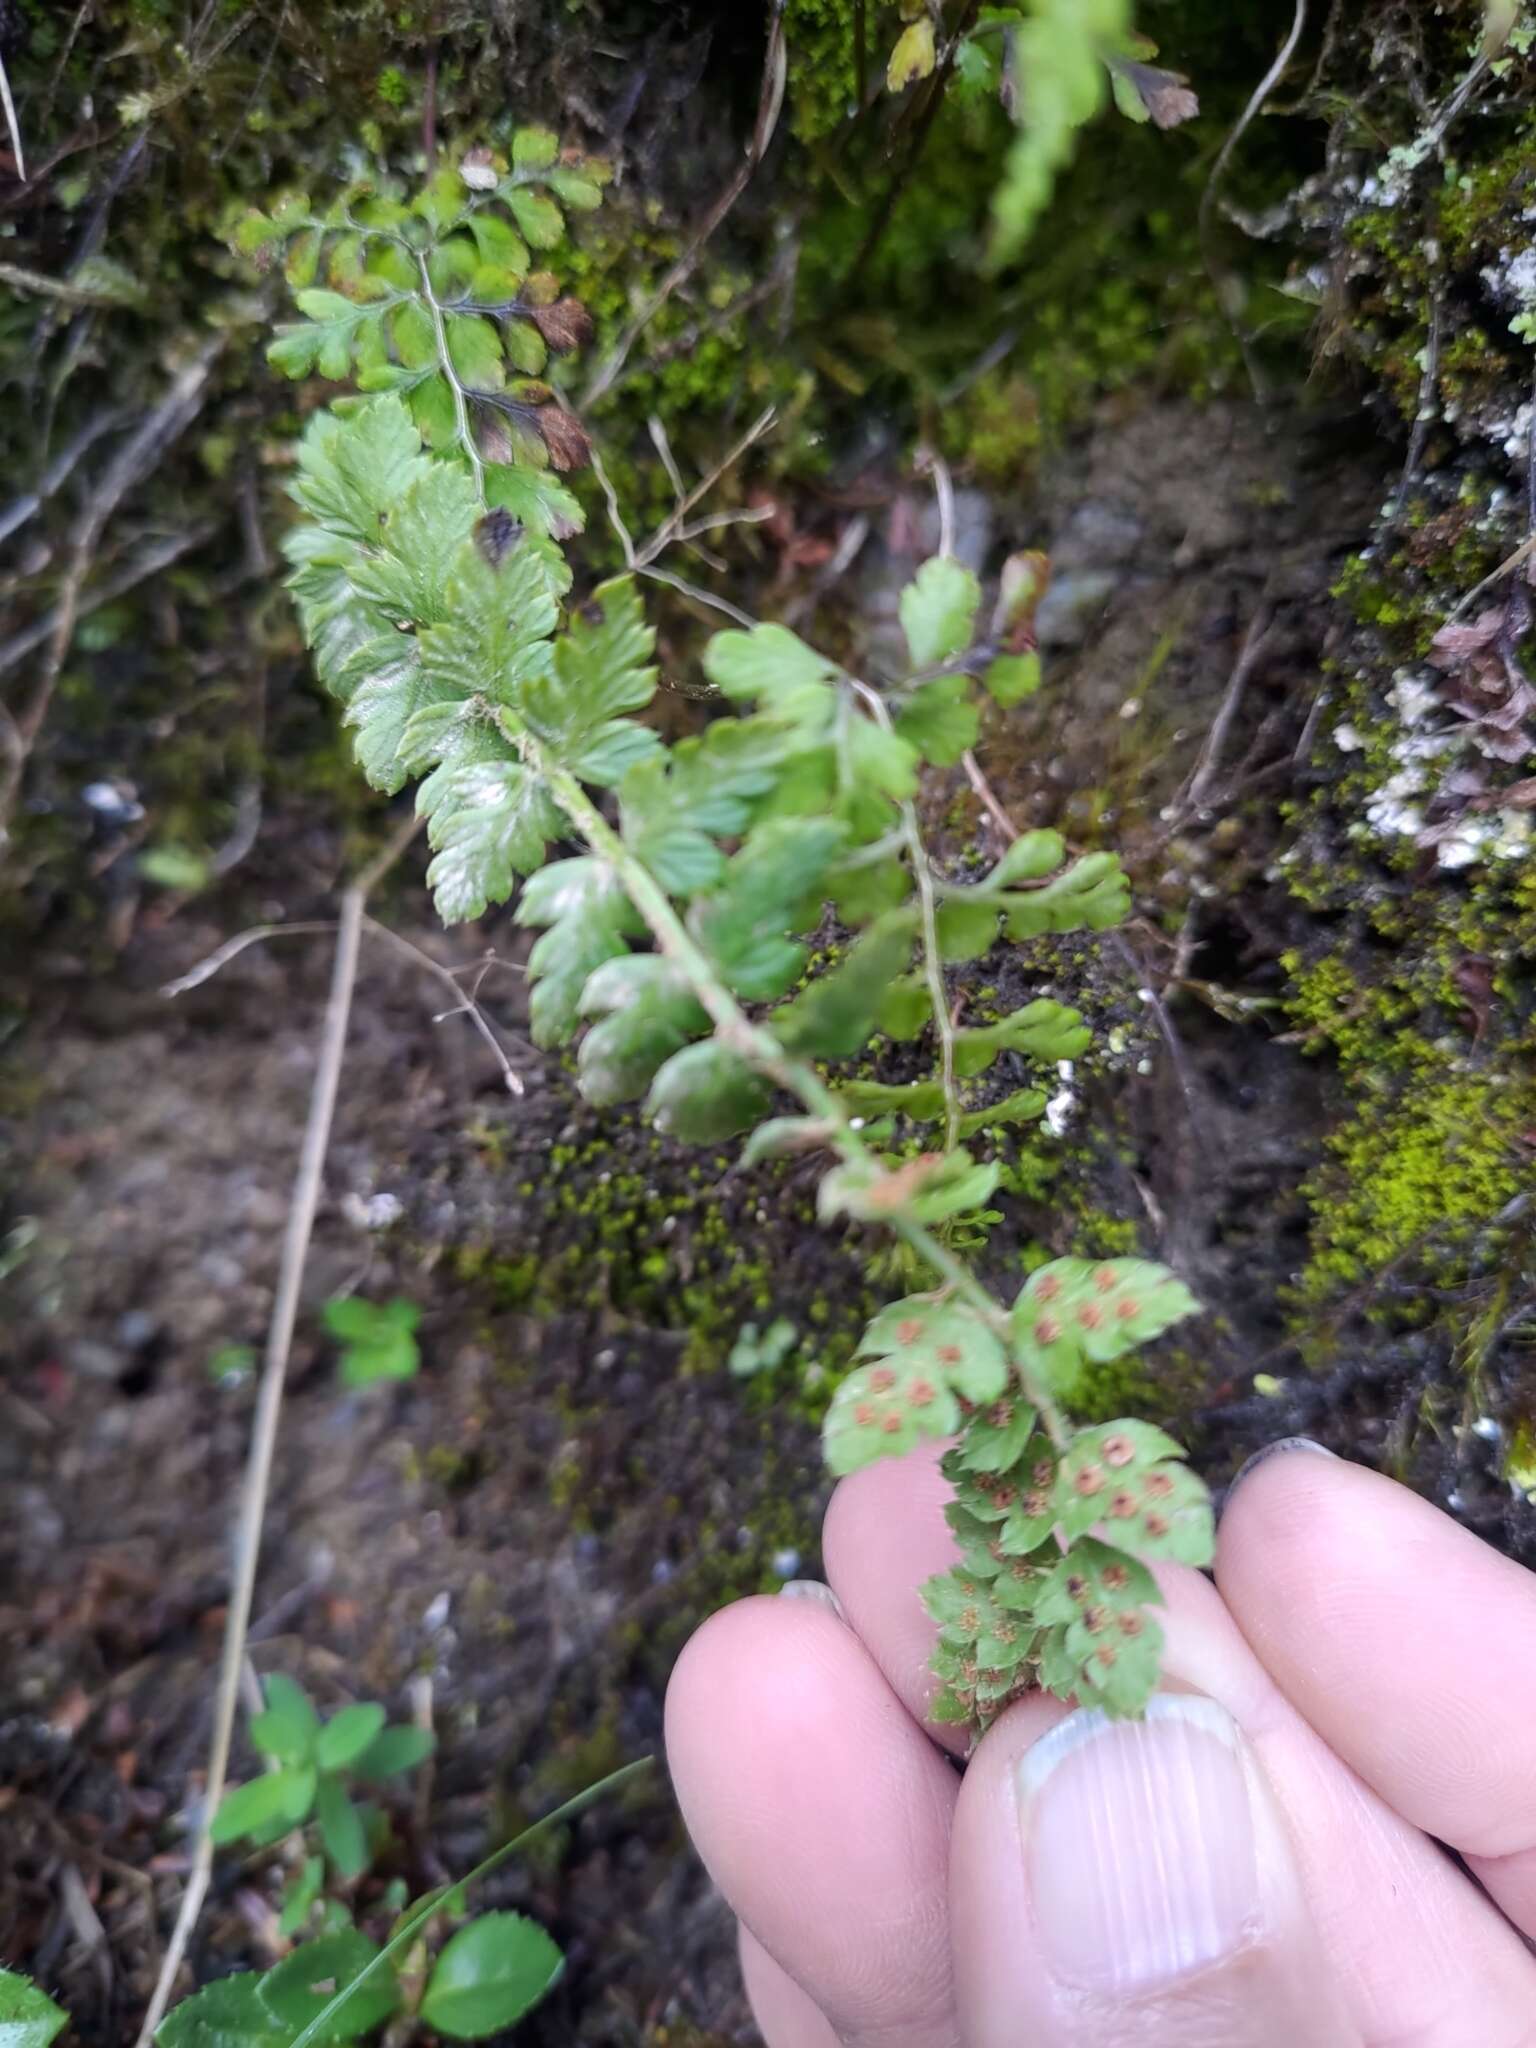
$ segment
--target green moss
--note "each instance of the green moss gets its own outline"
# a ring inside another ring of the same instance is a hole
[[[800,140],[814,144],[840,127],[858,103],[858,71],[856,51],[856,21],[860,0],[786,0],[784,25],[789,55],[789,118]],[[866,86],[882,78],[890,48],[899,30],[890,0],[866,0]]]
[[[946,455],[978,483],[994,491],[1018,490],[1032,477],[1042,444],[1041,405],[1035,387],[1022,375],[993,370],[978,380],[956,405],[943,409],[940,421],[940,443]]]
[[[1529,1146],[1522,1142],[1536,1115],[1536,1090],[1499,1086],[1497,1080],[1469,1072],[1412,1089],[1390,1113],[1370,1104],[1329,1141],[1327,1162],[1308,1187],[1314,1217],[1311,1255],[1298,1290],[1303,1306],[1325,1302],[1342,1290],[1378,1283],[1406,1260],[1441,1282],[1456,1277],[1474,1240],[1491,1231],[1500,1212],[1529,1181]]]

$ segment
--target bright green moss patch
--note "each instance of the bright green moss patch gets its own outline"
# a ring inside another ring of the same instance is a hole
[[[1500,1212],[1527,1184],[1530,1174],[1529,1132],[1536,1114],[1536,1092],[1468,1073],[1407,1090],[1401,1103],[1387,1113],[1368,1105],[1329,1141],[1328,1159],[1308,1188],[1314,1211],[1313,1250],[1298,1293],[1302,1303],[1324,1302],[1342,1290],[1385,1281],[1392,1269],[1409,1260],[1430,1276],[1453,1278],[1474,1240],[1494,1229]]]

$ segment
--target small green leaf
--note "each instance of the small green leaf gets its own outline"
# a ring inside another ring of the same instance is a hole
[[[662,1065],[708,1027],[710,1021],[687,981],[669,961],[658,955],[625,954],[597,967],[582,994],[583,1013],[603,1017],[583,1039],[577,1064],[581,1088],[587,1099],[603,1106],[630,1100],[644,1094]]]
[[[998,1473],[1011,1471],[1024,1456],[1034,1433],[1036,1419],[1034,1409],[1015,1399],[996,1403],[996,1412],[981,1413],[970,1419],[954,1455],[962,1469],[968,1472]],[[955,1513],[960,1514],[965,1511],[957,1506]]]
[[[845,756],[855,782],[858,797],[875,791],[900,801],[916,793],[918,758],[915,748],[897,733],[871,718],[861,716],[850,720],[843,733]],[[884,824],[877,810],[871,816],[870,837]]]
[[[345,1707],[327,1722],[320,1733],[316,1749],[316,1761],[323,1772],[333,1772],[347,1767],[368,1749],[385,1725],[386,1715],[383,1706],[373,1702],[359,1702]]]
[[[544,127],[528,126],[515,130],[511,139],[511,160],[518,169],[543,169],[554,163],[559,153],[559,142],[556,134]]]
[[[1067,1449],[1055,1487],[1057,1521],[1068,1537],[1080,1536],[1098,1524],[1113,1541],[1138,1556],[1164,1558],[1197,1567],[1208,1565],[1214,1552],[1212,1513],[1207,1489],[1184,1462],[1181,1448],[1162,1431],[1147,1423],[1126,1419],[1079,1432]]]
[[[471,214],[467,223],[481,265],[497,268],[520,278],[526,275],[530,262],[527,245],[507,221],[498,214],[482,208]]]
[[[320,1725],[319,1718],[308,1696],[296,1682],[281,1673],[272,1673],[263,1681],[264,1711],[253,1717],[250,1726],[251,1739],[260,1750],[286,1764],[310,1762]]]
[[[376,1944],[355,1929],[344,1929],[303,1945],[265,1974],[261,1986],[261,1998],[274,2018],[289,2029],[288,2039],[315,2019],[331,2000],[355,1980],[379,1952]],[[387,1967],[375,1973],[342,2003],[321,2038],[328,2043],[354,2041],[373,2029],[397,2009],[400,2000],[399,1983]]]
[[[1168,1268],[1138,1259],[1091,1261],[1070,1258],[1052,1261],[1030,1276],[1013,1308],[1015,1326],[1023,1335],[1032,1332],[1041,1315],[1070,1338],[1083,1356],[1096,1363],[1110,1362],[1158,1336],[1175,1322],[1199,1311],[1199,1302]]]
[[[1009,708],[1038,691],[1041,680],[1041,663],[1038,653],[1030,652],[1020,655],[1003,655],[993,660],[984,671],[982,677],[983,686],[1000,706]]]
[[[1060,833],[1045,828],[1022,833],[1009,846],[1003,856],[987,876],[982,886],[992,891],[1013,883],[1040,880],[1061,868],[1066,858],[1066,845]]]
[[[581,169],[558,167],[550,170],[547,181],[551,188],[566,205],[575,211],[594,211],[602,204],[602,184]]]
[[[228,1791],[215,1814],[209,1833],[214,1843],[225,1846],[270,1825],[296,1826],[310,1811],[316,1791],[316,1771],[308,1766],[293,1766],[266,1774]]]
[[[954,964],[978,958],[988,953],[997,939],[1000,919],[997,904],[952,898],[941,903],[935,919],[940,956],[944,962]]]
[[[445,321],[449,356],[462,382],[471,389],[500,390],[503,379],[501,340],[490,320],[474,315],[449,315]]]
[[[519,187],[508,194],[508,203],[527,242],[532,248],[542,250],[554,247],[563,239],[565,230],[564,216],[559,206],[545,195]]]
[[[354,1760],[352,1770],[356,1776],[365,1780],[374,1781],[403,1774],[417,1767],[434,1753],[437,1739],[429,1729],[403,1724],[384,1728],[366,1751]]]
[[[897,910],[880,919],[857,942],[839,965],[814,981],[790,1003],[772,1014],[771,1026],[782,1044],[793,1052],[831,1058],[851,1057],[862,1048],[893,982],[906,967],[911,957],[915,916],[910,910]]]
[[[417,807],[429,816],[429,838],[436,851],[427,876],[442,922],[453,925],[482,915],[491,902],[504,902],[511,893],[517,876],[541,866],[547,842],[562,832],[565,820],[540,780],[518,760],[488,760],[448,772],[440,784],[436,774],[421,786]]]
[[[956,1072],[965,1079],[984,1071],[1002,1051],[1023,1053],[1048,1063],[1077,1058],[1092,1039],[1078,1012],[1049,998],[1039,998],[992,1026],[961,1029],[956,1035]]]
[[[834,820],[772,819],[756,827],[728,863],[718,891],[693,906],[689,924],[733,991],[749,1001],[769,1001],[783,994],[803,973],[807,948],[788,935],[817,923],[829,867],[842,846],[844,832]]]
[[[797,722],[829,715],[834,700],[829,685],[838,673],[836,665],[807,645],[785,626],[764,623],[748,631],[731,630],[715,635],[704,652],[704,672],[733,701],[756,701],[771,714]]]
[[[245,1972],[216,1980],[181,2002],[167,2016],[155,2033],[156,2048],[286,2048],[292,2036],[266,2008],[261,1996],[262,1976],[255,1972]],[[0,2030],[0,2040],[8,2039]]]
[[[983,1131],[994,1129],[1005,1124],[1037,1121],[1045,1111],[1047,1098],[1040,1090],[1022,1089],[1011,1093],[992,1105],[967,1113],[960,1120],[958,1134],[962,1141]]]
[[[324,1878],[324,1859],[318,1855],[306,1859],[285,1890],[282,1899],[279,1920],[279,1934],[289,1940],[303,1928],[322,1889]]]
[[[563,539],[583,531],[586,515],[572,492],[547,471],[488,463],[485,471],[486,503],[505,510],[532,532]]]
[[[333,1776],[321,1776],[317,1792],[316,1811],[322,1845],[340,1877],[349,1881],[361,1875],[369,1861],[367,1840],[361,1816],[343,1786]]]
[[[1073,1543],[1042,1581],[1034,1605],[1034,1618],[1050,1630],[1041,1665],[1041,1678],[1055,1690],[1074,1695],[1113,1714],[1130,1715],[1140,1712],[1155,1685],[1163,1640],[1161,1626],[1145,1609],[1162,1601],[1153,1577],[1139,1561],[1117,1547],[1087,1536]]]
[[[896,729],[901,738],[918,751],[925,760],[937,766],[953,766],[977,740],[980,722],[978,710],[968,698],[969,680],[963,674],[934,678],[914,691],[896,719]]]
[[[849,1081],[838,1089],[838,1100],[850,1114],[865,1117],[898,1113],[918,1121],[928,1121],[943,1115],[945,1106],[942,1083],[936,1080],[901,1084],[892,1084],[869,1081]]]
[[[1116,854],[1086,855],[1060,876],[1039,889],[1005,895],[1001,900],[1008,937],[1019,941],[1047,932],[1064,932],[1079,929],[1108,929],[1124,920],[1131,908],[1130,884]]]
[[[32,1981],[19,1973],[0,1968],[0,2048],[47,2048],[67,2024],[69,2016]]]
[[[975,575],[951,556],[934,556],[922,564],[912,582],[900,593],[899,612],[913,670],[921,670],[943,664],[969,647],[981,591]]]
[[[904,1042],[916,1037],[932,1019],[931,997],[924,975],[919,971],[893,980],[882,1000],[877,1015],[878,1027],[893,1040]]]
[[[761,1119],[771,1097],[766,1083],[737,1055],[712,1039],[677,1052],[657,1072],[647,1100],[647,1112],[660,1130],[690,1143],[713,1143],[751,1127]]]
[[[508,2027],[535,2006],[553,1987],[563,1968],[562,1952],[541,1926],[519,1914],[505,1911],[482,1914],[453,1935],[440,1953],[422,2001],[421,2016],[428,2026],[454,2040],[479,2040]]]
[[[889,1223],[898,1219],[932,1224],[983,1206],[996,1188],[1002,1170],[996,1161],[975,1163],[962,1148],[946,1154],[929,1153],[903,1162],[878,1163],[856,1159],[825,1174],[818,1190],[818,1212],[824,1221],[844,1212],[866,1221]]]
[[[893,93],[898,93],[911,83],[928,78],[934,72],[936,61],[936,36],[933,19],[925,12],[904,28],[893,49],[887,67],[887,89]]]
[[[581,1010],[581,998],[592,974],[608,960],[627,954],[629,938],[642,936],[645,928],[618,879],[606,864],[590,856],[549,863],[528,879],[514,913],[518,924],[550,927],[535,943],[528,960],[528,972],[534,986],[529,1008],[535,1043],[543,1048],[563,1044],[573,1035]]]
[[[824,1447],[830,1470],[844,1474],[886,1455],[901,1454],[921,1440],[952,1435],[960,1424],[959,1396],[974,1404],[994,1401],[1007,1383],[1007,1359],[1000,1341],[967,1305],[917,1296],[890,1305],[867,1327],[858,1354],[875,1362],[857,1367],[839,1386],[824,1422]]]
[[[421,1314],[416,1305],[401,1299],[382,1305],[371,1304],[355,1296],[330,1301],[323,1312],[327,1330],[343,1344],[338,1374],[345,1386],[362,1388],[382,1381],[397,1381],[412,1378],[420,1368],[420,1351],[414,1333]]]

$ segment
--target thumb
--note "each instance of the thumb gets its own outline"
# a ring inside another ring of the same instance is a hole
[[[951,1852],[952,1933],[962,2037],[980,2048],[1213,2048],[1359,2048],[1359,2039],[1320,1948],[1282,1821],[1259,1765],[1236,1722],[1213,1699],[1172,1691],[1153,1698],[1143,1722],[1112,1722],[1095,1709],[1060,1715],[1045,1702],[1027,1701],[1006,1714],[985,1737],[965,1776]]]

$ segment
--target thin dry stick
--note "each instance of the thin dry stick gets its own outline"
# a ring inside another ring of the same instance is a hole
[[[155,576],[188,553],[204,545],[219,529],[210,521],[185,532],[149,544],[113,575],[105,578],[76,603],[76,623]],[[0,645],[0,675],[5,673],[55,634],[59,613],[53,610]]]
[[[73,638],[83,586],[101,535],[125,493],[153,469],[199,411],[215,360],[226,344],[224,333],[211,337],[188,366],[173,381],[169,391],[112,459],[90,498],[76,530],[41,671],[28,704],[0,728],[0,744],[6,757],[0,767],[0,849],[4,845],[29,756],[48,713],[56,685]]]
[[[455,998],[454,1007],[433,1021],[456,1015],[467,1015],[495,1058],[509,1093],[520,1096],[526,1091],[476,998],[476,992],[461,989],[452,971],[399,934],[369,917],[363,918],[366,934],[386,942],[443,983]],[[247,948],[277,937],[324,934],[337,930],[335,921],[302,921],[289,924],[266,923],[248,928],[230,938],[183,975],[161,987],[160,996],[171,1000],[202,985]],[[473,964],[482,977],[491,963],[479,962]]]
[[[1309,0],[1296,0],[1293,22],[1286,39],[1266,74],[1262,78],[1216,157],[1201,198],[1197,218],[1198,233],[1208,274],[1216,288],[1218,300],[1242,351],[1257,395],[1263,396],[1261,381],[1249,350],[1249,339],[1230,309],[1224,283],[1230,280],[1230,273],[1223,273],[1213,254],[1210,239],[1211,219],[1219,186],[1236,147],[1280,81],[1291,60],[1305,28]]]
[[[499,1040],[485,1016],[473,992],[461,989],[452,971],[394,931],[370,918],[364,918],[365,926],[370,935],[385,941],[446,985],[455,998],[454,1007],[433,1021],[460,1014],[467,1016],[499,1065],[505,1086],[510,1093],[520,1097],[525,1093],[524,1084],[513,1068]]]
[[[638,549],[624,520],[615,490],[599,452],[594,447],[589,462],[604,494],[610,521],[629,571],[667,585],[697,604],[718,611],[749,631],[758,621],[724,599],[655,564],[657,557],[669,546],[720,525],[756,523],[773,515],[770,507],[744,508],[688,525],[687,515],[723,476],[775,422],[775,408],[766,409],[719,463],[690,491],[679,497],[673,511]],[[685,694],[716,695],[712,688],[706,692]]]
[[[227,1777],[277,1431],[301,1283],[313,1229],[338,1092],[367,896],[419,831],[419,821],[412,817],[343,893],[330,989],[307,1120],[281,1256],[236,1533],[234,1574],[228,1606],[205,1787],[192,1862],[178,1915],[134,2048],[149,2048],[167,2006],[210,1882],[213,1857],[211,1822],[221,1799]]]
[[[1205,800],[1221,764],[1226,742],[1250,677],[1267,641],[1273,621],[1273,613],[1262,605],[1252,620],[1220,706],[1188,784],[1181,809],[1198,809]]]
[[[251,927],[229,939],[183,975],[161,987],[159,993],[163,998],[172,999],[189,992],[213,977],[231,960],[249,947],[275,937],[324,934],[336,930],[335,920],[261,924]]]
[[[920,473],[926,469],[933,479],[939,522],[939,556],[946,558],[954,555],[956,526],[955,501],[952,474],[945,458],[936,449],[925,449],[919,453],[917,465]]]
[[[3,107],[7,128],[10,136],[15,164],[15,174],[18,181],[25,182],[26,178],[22,140],[10,85],[4,62],[0,58],[0,103]]]
[[[761,413],[715,466],[702,477],[692,490],[680,495],[672,513],[658,525],[648,541],[633,554],[630,565],[638,571],[644,571],[674,542],[684,537],[687,516],[716,486],[721,480],[776,423],[776,408],[770,405]],[[719,523],[753,523],[771,515],[771,508],[744,508],[727,513]]]
[[[636,341],[678,287],[690,277],[711,237],[738,201],[766,153],[778,123],[787,79],[787,55],[783,23],[784,0],[775,0],[754,132],[739,169],[708,211],[686,248],[623,332],[609,356],[599,368],[580,401],[585,411],[608,391],[619,376]]]
[[[967,749],[962,756],[962,763],[971,786],[987,813],[1002,835],[1006,843],[1010,844],[1020,836],[1019,830],[993,791],[972,750]]]
[[[0,542],[4,540],[35,516],[46,500],[62,487],[83,457],[97,441],[126,421],[129,416],[129,407],[113,405],[95,414],[53,460],[43,474],[35,490],[29,491],[12,501],[0,515]]]

